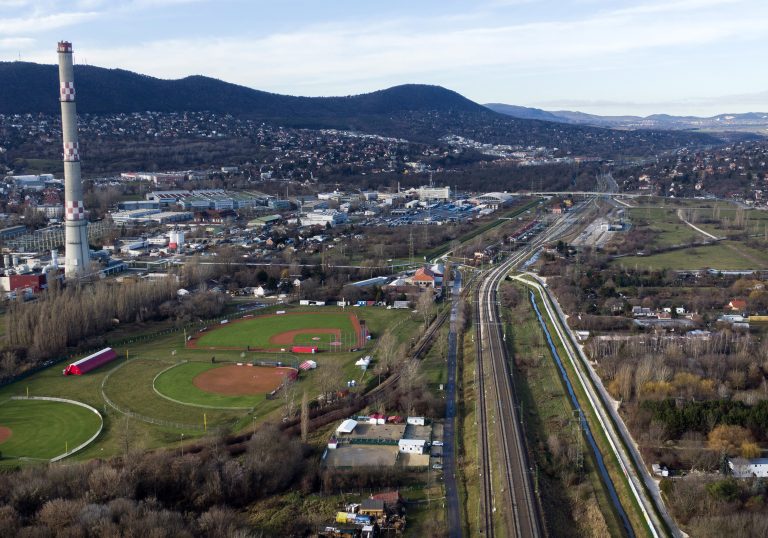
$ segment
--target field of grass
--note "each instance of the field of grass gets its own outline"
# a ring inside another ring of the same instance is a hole
[[[208,362],[187,362],[173,367],[160,374],[155,380],[155,389],[162,395],[185,404],[203,407],[241,409],[249,409],[254,407],[265,400],[265,394],[259,394],[244,396],[229,396],[207,392],[200,389],[194,385],[193,381],[196,376],[211,369],[226,366],[231,366],[231,364],[212,364]],[[261,368],[248,368],[248,373],[253,373]]]
[[[281,315],[273,315],[250,318],[216,327],[212,327],[198,338],[196,345],[201,348],[229,347],[259,349],[267,349],[280,348],[278,344],[271,343],[270,338],[276,335],[290,331],[298,330],[307,331],[299,342],[304,343],[313,342],[312,338],[317,337],[316,345],[328,344],[335,336],[319,333],[311,334],[311,329],[337,329],[341,331],[343,341],[347,342],[354,341],[352,335],[356,334],[350,319],[350,314],[337,311],[318,311],[314,312],[292,312]],[[351,347],[358,347],[354,343]]]
[[[661,248],[690,243],[694,241],[701,241],[704,237],[679,219],[676,208],[645,207],[626,210],[631,217],[634,226],[648,229],[654,233],[654,239],[651,247]]]
[[[62,454],[88,440],[98,429],[100,421],[94,413],[80,406],[65,403],[33,400],[8,400],[0,405],[0,425],[11,428],[12,436],[0,445],[0,451],[4,458],[17,458],[21,457],[49,459]]]
[[[648,256],[629,256],[615,260],[612,264],[624,267],[657,270],[669,269],[678,270],[688,270],[710,268],[721,270],[735,270],[764,269],[768,267],[768,253],[757,249],[753,249],[734,241],[721,241],[716,244],[682,249]]]

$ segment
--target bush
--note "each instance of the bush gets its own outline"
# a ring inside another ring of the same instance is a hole
[[[659,487],[662,493],[667,497],[669,496],[674,488],[674,484],[672,480],[668,478],[662,478],[659,483]]]
[[[707,485],[707,490],[712,497],[717,500],[729,502],[732,502],[738,499],[739,493],[739,485],[735,478],[728,478],[723,480],[717,481]]]

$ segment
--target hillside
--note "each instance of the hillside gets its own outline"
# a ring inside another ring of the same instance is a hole
[[[734,132],[755,133],[765,135],[768,131],[768,113],[755,112],[736,114],[721,114],[709,117],[685,116],[678,116],[666,114],[656,114],[645,116],[624,115],[620,116],[604,116],[575,111],[545,111],[540,109],[499,103],[487,103],[486,107],[496,112],[520,119],[538,119],[574,125],[585,125],[617,129],[693,130],[716,132]]]
[[[240,116],[290,127],[347,129],[405,138],[414,141],[431,143],[448,134],[456,134],[483,142],[527,146],[558,147],[562,153],[601,155],[609,157],[622,155],[645,156],[676,147],[718,143],[718,139],[705,135],[659,131],[621,132],[585,126],[569,125],[554,122],[545,114],[536,119],[520,119],[497,113],[450,90],[437,86],[409,84],[360,95],[341,97],[297,97],[264,92],[202,76],[192,76],[177,80],[164,80],[123,70],[77,65],[75,69],[79,113],[102,115],[148,111],[172,113],[187,111],[205,111]],[[57,116],[59,107],[56,95],[58,75],[56,66],[21,62],[1,62],[0,70],[0,114],[40,113]]]

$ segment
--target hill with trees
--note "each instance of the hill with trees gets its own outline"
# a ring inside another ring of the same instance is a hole
[[[398,86],[366,94],[338,97],[298,97],[265,92],[203,76],[192,76],[177,80],[165,80],[123,70],[79,65],[74,68],[79,112],[103,115],[151,111],[165,113],[204,111],[233,115],[290,127],[346,129],[404,138],[418,142],[431,143],[448,134],[455,134],[483,142],[514,145],[556,147],[564,154],[621,155],[644,156],[679,147],[715,144],[720,140],[710,135],[667,131],[623,131],[514,117],[495,112],[452,91],[438,86],[411,84]],[[0,115],[36,113],[57,115],[59,108],[57,97],[58,75],[56,66],[21,62],[1,62],[0,67]]]

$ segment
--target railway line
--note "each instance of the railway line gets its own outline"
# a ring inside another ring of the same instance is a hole
[[[539,504],[534,491],[521,417],[516,402],[514,381],[510,369],[502,326],[498,310],[497,289],[509,272],[520,265],[545,243],[553,240],[570,230],[577,217],[579,207],[573,213],[561,218],[498,266],[488,271],[479,284],[474,298],[475,342],[477,357],[476,373],[478,390],[478,438],[481,480],[479,532],[486,536],[495,536],[497,531],[494,524],[495,513],[499,510],[509,534],[519,538],[545,536]],[[492,444],[492,430],[494,428],[499,445],[496,453]],[[501,484],[500,491],[494,492],[494,479]]]

